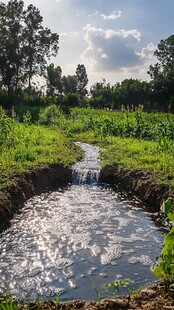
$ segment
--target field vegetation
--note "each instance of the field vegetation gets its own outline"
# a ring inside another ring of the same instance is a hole
[[[25,171],[34,166],[41,166],[58,162],[66,165],[70,165],[80,159],[82,155],[82,151],[76,146],[64,135],[57,129],[51,128],[30,123],[30,114],[26,113],[23,118],[23,122],[21,124],[15,117],[8,117],[2,109],[0,111],[0,189],[11,183],[12,174]]]
[[[115,112],[103,110],[97,110],[89,108],[71,108],[67,115],[57,105],[51,105],[47,107],[40,109],[39,116],[39,123],[31,124],[32,117],[28,110],[22,117],[20,122],[15,114],[11,117],[7,116],[2,108],[0,112],[0,167],[1,173],[0,182],[0,186],[4,186],[9,180],[14,172],[28,169],[28,167],[35,166],[47,163],[60,162],[69,165],[80,158],[80,151],[75,152],[76,146],[73,145],[72,141],[84,141],[98,144],[102,149],[101,153],[102,165],[116,165],[129,168],[133,170],[138,169],[142,169],[153,170],[157,176],[157,181],[170,187],[174,187],[174,150],[173,146],[174,138],[174,115],[162,113],[148,113],[142,112],[140,108],[135,111],[129,111]]]
[[[162,113],[148,113],[142,112],[141,107],[134,111],[130,111],[126,110],[121,112],[115,112],[103,110],[97,110],[89,108],[71,108],[68,115],[63,114],[60,109],[53,105],[41,110],[40,113],[40,122],[48,125],[56,126],[66,134],[72,140],[84,141],[92,143],[96,143],[102,147],[101,155],[102,165],[117,165],[120,167],[126,167],[132,169],[143,169],[152,170],[156,173],[159,183],[165,184],[174,188],[174,150],[173,146],[174,138],[174,115]]]

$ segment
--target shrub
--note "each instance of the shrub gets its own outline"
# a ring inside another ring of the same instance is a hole
[[[60,123],[64,117],[61,109],[54,104],[51,105],[45,108],[41,108],[39,115],[39,123],[44,125],[59,126],[60,126]]]

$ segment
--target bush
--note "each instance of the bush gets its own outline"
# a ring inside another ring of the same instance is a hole
[[[62,111],[60,107],[58,107],[54,104],[45,108],[41,108],[39,115],[39,123],[44,125],[57,126],[61,127],[60,125],[64,119],[64,116]]]

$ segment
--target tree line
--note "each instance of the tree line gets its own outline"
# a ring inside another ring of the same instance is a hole
[[[0,104],[6,108],[10,108],[21,103],[32,106],[45,106],[54,103],[58,105],[66,107],[73,106],[90,106],[96,108],[123,109],[133,109],[141,105],[146,111],[156,110],[174,113],[174,34],[168,38],[160,41],[154,54],[157,58],[157,63],[149,67],[150,82],[133,79],[126,79],[121,82],[117,82],[113,85],[106,83],[105,79],[92,85],[87,91],[88,78],[85,66],[82,64],[78,64],[74,75],[62,76],[62,70],[60,66],[56,67],[53,63],[47,64],[51,56],[57,56],[59,48],[59,35],[56,33],[52,33],[50,29],[43,26],[43,19],[38,9],[32,3],[25,9],[23,0],[11,0],[6,4],[0,1],[0,41],[1,45],[0,54]],[[43,90],[43,86],[33,82],[33,77],[40,76],[46,80],[46,90]]]

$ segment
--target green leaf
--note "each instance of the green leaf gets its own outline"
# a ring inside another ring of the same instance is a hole
[[[161,211],[166,214],[167,217],[170,212],[171,214],[172,209],[174,206],[174,202],[172,198],[168,198],[162,205],[161,207]]]

